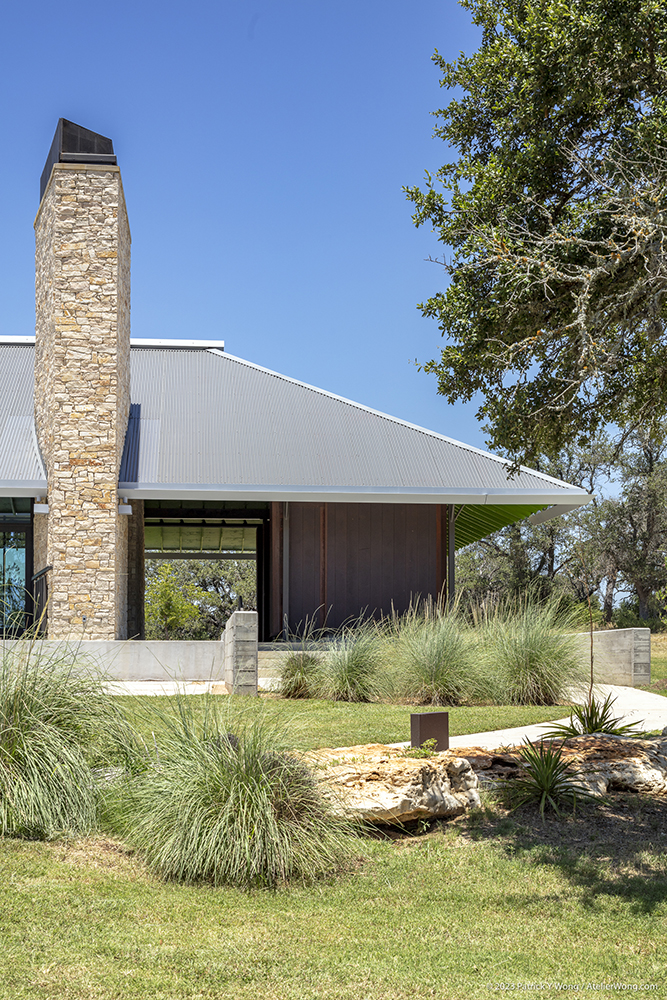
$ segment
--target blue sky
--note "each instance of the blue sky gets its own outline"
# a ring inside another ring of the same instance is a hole
[[[442,251],[431,231],[414,229],[402,186],[421,182],[425,168],[436,170],[448,157],[442,142],[431,137],[434,121],[430,113],[448,100],[430,57],[435,49],[451,58],[478,45],[478,32],[455,0],[329,0],[194,0],[190,3],[117,0],[113,5],[70,0],[67,5],[28,1],[3,5],[4,51],[0,67],[4,136],[0,170],[2,336],[34,333],[34,218],[38,205],[39,178],[59,116],[112,137],[122,172],[132,233],[132,334],[137,337],[224,339],[228,352],[483,448],[484,436],[474,417],[475,405],[449,407],[437,393],[434,378],[419,372],[413,362],[437,355],[442,341],[435,323],[422,317],[415,305],[443,285],[442,269],[424,259]]]

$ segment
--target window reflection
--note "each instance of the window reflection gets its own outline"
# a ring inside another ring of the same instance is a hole
[[[24,631],[26,622],[26,531],[0,530],[0,632],[7,634],[15,634]]]

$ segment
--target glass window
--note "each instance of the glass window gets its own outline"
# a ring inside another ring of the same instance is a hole
[[[13,634],[22,632],[26,625],[26,531],[0,530],[0,633]]]

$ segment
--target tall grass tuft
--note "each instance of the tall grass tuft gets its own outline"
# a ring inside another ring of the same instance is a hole
[[[125,729],[110,697],[105,694],[98,680],[75,662],[75,656],[39,656],[30,640],[11,648],[3,648],[0,660],[0,835],[37,839],[49,839],[65,834],[89,833],[96,826],[98,797],[91,765],[106,765],[118,735]]]
[[[280,669],[280,686],[279,690],[283,697],[296,699],[316,697],[319,683],[320,658],[316,653],[303,650],[290,650],[284,659]]]
[[[483,670],[493,700],[506,704],[554,705],[566,699],[568,688],[581,682],[586,674],[580,646],[575,633],[581,624],[579,609],[564,610],[558,600],[541,603],[528,598],[519,603],[502,606],[485,616],[478,626],[482,642]]]
[[[307,883],[340,870],[351,856],[351,843],[345,822],[335,816],[308,767],[291,753],[284,734],[261,719],[246,721],[225,717],[214,702],[206,701],[203,719],[197,720],[182,698],[178,704],[178,715],[160,721],[157,750],[109,791],[107,814],[118,833],[143,854],[152,870],[162,877],[187,883],[204,882],[248,888],[271,888],[292,880]]]
[[[288,639],[289,651],[284,658],[280,668],[280,693],[283,697],[296,699],[316,697],[317,693],[321,658],[313,648],[321,639],[322,631],[316,626],[315,619],[306,617],[304,625]]]
[[[376,623],[360,621],[346,626],[330,642],[320,663],[317,691],[319,696],[333,701],[370,702],[386,693],[386,677],[381,670],[384,643]]]
[[[399,695],[419,703],[437,706],[457,705],[472,698],[475,688],[474,658],[470,630],[455,611],[450,612],[435,608],[425,608],[421,614],[411,612],[394,625],[395,637],[392,644],[391,657],[394,670],[395,686]]]

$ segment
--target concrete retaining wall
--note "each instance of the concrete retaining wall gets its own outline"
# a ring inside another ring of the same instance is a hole
[[[636,687],[650,685],[650,649],[651,637],[649,628],[631,628],[593,632],[594,678],[596,682]],[[588,663],[590,652],[590,633],[581,633],[579,637],[582,645],[582,652]]]

